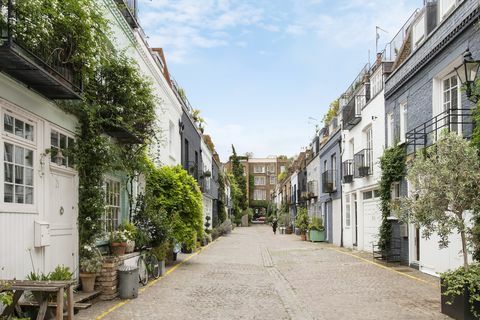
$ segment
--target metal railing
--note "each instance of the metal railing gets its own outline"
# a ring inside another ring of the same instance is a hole
[[[342,163],[342,178],[344,183],[349,183],[353,182],[354,174],[355,170],[354,161],[352,160],[347,160]]]
[[[418,12],[419,13],[420,9],[416,9],[407,20],[390,42],[386,44],[384,51],[382,52],[384,61],[395,61],[404,42],[408,34],[408,30],[410,26],[414,21],[417,17]]]
[[[337,175],[337,171],[335,170],[327,170],[322,173],[322,192],[325,193],[331,193],[336,191],[337,189],[337,183],[336,179]]]
[[[25,22],[21,19],[30,19],[27,17],[23,18],[20,12],[16,10],[14,0],[0,0],[0,48],[11,48],[15,47],[17,56],[19,53],[25,59],[38,65],[50,74],[58,79],[63,83],[68,84],[76,93],[81,93],[83,89],[82,84],[82,77],[81,72],[76,72],[72,63],[67,61],[66,57],[69,53],[67,48],[51,48],[40,43],[34,46],[28,38],[28,34],[21,35],[25,32],[19,32],[16,28],[22,25],[18,22]],[[31,76],[32,70],[25,70],[25,77]],[[9,69],[15,68],[15,65],[10,65]]]
[[[364,106],[365,100],[365,96],[355,95],[350,100],[347,105],[343,107],[342,111],[342,115],[343,127],[345,130],[349,130],[361,121],[361,112],[362,102]]]
[[[365,177],[371,175],[373,170],[373,150],[371,149],[363,149],[354,155],[354,162],[355,172],[354,177],[357,178]]]
[[[406,133],[405,137],[406,139],[407,153],[416,153],[417,150],[425,148],[434,144],[440,138],[442,131],[453,132],[459,133],[466,138],[470,138],[472,133],[474,122],[472,116],[472,109],[449,109],[433,117],[429,120],[419,125]]]
[[[358,74],[354,81],[351,84],[342,96],[348,102],[357,91],[360,86],[364,84],[364,82],[365,76],[369,74],[370,67],[370,63],[367,63],[361,70]]]
[[[318,195],[317,186],[316,181],[309,181],[307,184],[307,188],[308,198],[310,198],[317,197]]]

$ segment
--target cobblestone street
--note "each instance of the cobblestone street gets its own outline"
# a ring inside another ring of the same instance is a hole
[[[295,235],[273,235],[270,228],[265,226],[254,226],[249,228],[237,228],[228,237],[223,237],[181,265],[167,276],[141,293],[138,299],[121,304],[120,300],[100,303],[78,315],[79,319],[169,319],[446,319],[440,313],[438,280],[403,266],[392,269],[383,267],[371,261],[370,256],[337,248],[326,244],[303,242]]]

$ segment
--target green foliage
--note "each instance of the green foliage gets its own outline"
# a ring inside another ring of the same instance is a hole
[[[225,177],[222,172],[219,172],[218,177],[218,190],[219,198],[217,204],[218,202],[218,224],[222,224],[226,219],[227,218],[227,214],[225,206],[226,202],[225,195],[226,190],[225,181]],[[214,224],[214,227],[218,226]]]
[[[271,201],[265,200],[251,200],[250,203],[250,207],[253,208],[269,208],[271,207],[270,202]]]
[[[303,208],[300,208],[296,217],[295,224],[296,228],[298,228],[302,234],[305,234],[309,227],[310,223],[310,219],[308,214],[307,209],[302,207]]]
[[[411,196],[402,199],[399,209],[402,216],[422,228],[422,233],[427,239],[434,233],[438,234],[440,247],[447,247],[449,243],[449,237],[455,232],[461,235],[462,243],[462,248],[464,259],[464,267],[468,269],[468,254],[469,240],[471,235],[468,227],[467,212],[480,207],[480,162],[477,149],[467,141],[455,133],[447,133],[442,135],[436,145],[425,150],[416,157],[409,168],[407,177],[411,187]]]
[[[168,242],[164,242],[164,243],[160,245],[153,248],[152,249],[151,253],[160,261],[161,261],[166,259],[167,253],[170,247],[170,245]]]
[[[252,205],[254,192],[255,186],[255,181],[254,183],[255,178],[253,174],[249,174],[249,182],[248,180],[249,186],[249,202],[250,208]]]
[[[401,180],[405,174],[405,167],[406,156],[405,149],[401,146],[395,146],[397,147],[390,148],[384,151],[384,153],[380,159],[380,165],[382,173],[380,181],[380,188],[379,188],[381,203],[382,221],[379,232],[379,240],[378,244],[383,251],[388,248],[390,243],[392,229],[391,222],[387,219],[391,213],[391,188],[393,183]]]
[[[478,303],[480,300],[480,264],[473,264],[467,269],[463,267],[453,271],[446,272],[441,275],[442,283],[445,287],[444,296],[450,297],[450,300],[446,303],[451,304],[455,296],[463,295],[466,287],[470,295],[469,301],[471,306],[471,311],[476,319],[480,319],[480,311],[475,309],[474,303]]]
[[[473,220],[473,226],[471,232],[472,236],[473,256],[474,260],[480,261],[480,206],[474,209],[475,213]],[[476,124],[473,131],[472,138],[472,144],[480,151],[480,126],[478,125],[480,122],[480,98],[476,105],[477,106],[472,107],[473,111],[473,119]],[[473,90],[472,89],[472,94],[477,97],[480,97],[480,79],[477,80]]]
[[[80,259],[80,270],[81,272],[90,273],[98,273],[101,271],[103,263],[103,258],[101,253],[98,248],[91,248],[91,247],[87,250],[92,252],[91,253],[82,255]]]
[[[248,209],[247,196],[247,183],[246,178],[244,175],[244,169],[237,154],[234,146],[232,144],[232,155],[230,158],[232,165],[232,171],[235,183],[237,188],[235,195],[236,197],[232,200],[237,203],[233,205],[237,206],[242,210]]]
[[[310,230],[314,230],[321,231],[325,230],[325,228],[323,224],[323,219],[319,217],[315,216],[313,216],[310,222],[308,229]]]
[[[332,119],[336,117],[339,111],[339,100],[337,99],[331,102],[328,110],[323,119],[323,122],[325,126],[329,126],[332,120]]]
[[[137,236],[138,230],[136,226],[132,223],[126,221],[120,225],[118,229],[121,231],[125,231],[124,232],[128,240],[135,240]]]
[[[58,265],[52,272],[51,272],[47,274],[41,273],[32,272],[26,276],[26,279],[32,281],[69,281],[73,279],[73,274],[68,267]]]

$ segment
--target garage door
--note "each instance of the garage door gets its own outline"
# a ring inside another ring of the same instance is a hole
[[[363,250],[368,251],[372,251],[372,244],[378,242],[378,236],[379,228],[381,224],[380,200],[369,200],[363,202],[364,224],[363,232],[364,236],[363,242],[364,246]]]

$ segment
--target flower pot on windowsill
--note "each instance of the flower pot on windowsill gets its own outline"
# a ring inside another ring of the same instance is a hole
[[[366,166],[368,167],[359,167],[358,169],[360,178],[361,177],[365,177],[369,175],[370,167]]]
[[[343,178],[344,183],[349,183],[353,182],[353,175],[345,175]]]
[[[463,294],[453,297],[449,296],[445,296],[444,293],[446,290],[446,286],[441,279],[441,312],[446,315],[458,320],[471,320],[475,319],[475,318],[471,310],[471,305],[469,301],[470,297],[470,293],[468,289],[467,284],[464,288]],[[474,303],[475,311],[480,312],[480,302],[478,301]],[[447,304],[450,300],[452,304]]]
[[[117,242],[112,242],[110,245],[111,253],[112,255],[119,256],[123,256],[125,253],[127,245],[127,242],[121,242],[123,243]]]
[[[79,276],[80,276],[80,279],[82,287],[82,291],[85,293],[90,293],[94,291],[94,287],[96,278],[96,273],[85,273],[81,272]]]

